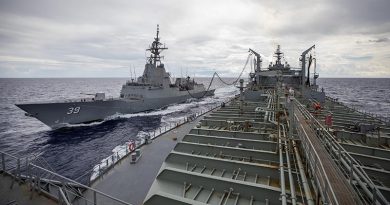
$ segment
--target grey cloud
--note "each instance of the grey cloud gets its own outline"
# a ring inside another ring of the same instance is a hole
[[[374,57],[372,55],[360,56],[355,56],[347,55],[342,57],[349,60],[354,60],[363,61],[370,60]]]
[[[324,63],[323,72],[336,73],[330,67],[328,72],[325,66],[338,68],[337,65],[371,63],[374,59],[379,65],[378,70],[385,70],[384,65],[389,65],[389,58],[382,57],[390,52],[385,43],[390,39],[384,37],[390,33],[389,1],[379,0],[372,2],[360,0],[356,1],[340,0],[322,1],[318,0],[312,1],[297,0],[292,3],[275,1],[239,0],[210,1],[206,0],[189,1],[175,0],[158,1],[148,0],[143,1],[127,0],[112,1],[94,0],[76,0],[62,1],[40,0],[31,1],[15,0],[0,0],[0,76],[14,76],[37,75],[38,77],[56,75],[69,76],[69,69],[75,75],[102,75],[124,76],[118,72],[127,72],[129,66],[134,65],[141,72],[145,59],[145,50],[155,35],[156,24],[160,23],[160,33],[163,41],[170,49],[163,52],[166,57],[164,62],[171,71],[179,72],[178,66],[183,65],[201,69],[193,69],[202,74],[211,73],[215,70],[233,76],[241,70],[246,58],[248,48],[253,48],[263,55],[264,65],[268,65],[268,59],[274,50],[277,44],[281,44],[291,66],[298,65],[299,53],[314,43],[318,43],[319,60]],[[374,48],[373,43],[382,43],[383,48]],[[360,50],[369,52],[361,54],[355,52]],[[346,71],[346,67],[338,66]]]
[[[366,40],[357,40],[356,42],[357,44],[368,43],[382,43],[389,42],[390,40],[389,38],[385,37],[380,37],[382,38],[378,38]]]
[[[379,32],[390,32],[390,12],[387,11],[390,6],[390,1],[386,0],[369,1],[363,0],[349,1],[351,0],[330,0],[328,1],[296,1],[292,4],[287,4],[283,2],[276,3],[272,1],[268,3],[274,11],[269,16],[271,20],[279,21],[275,25],[271,25],[267,30],[272,34],[284,36],[311,36],[314,38],[318,38],[324,35],[361,33],[362,34],[371,34]]]
[[[369,40],[369,42],[380,43],[384,42],[388,42],[390,39],[386,37],[385,38],[381,38],[373,40]]]

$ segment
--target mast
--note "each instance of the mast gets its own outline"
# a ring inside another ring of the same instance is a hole
[[[274,54],[276,55],[273,57],[276,57],[276,65],[281,65],[281,59],[283,56],[283,54],[280,50],[280,45],[277,45],[277,48]]]
[[[150,64],[157,66],[157,62],[160,66],[161,62],[161,57],[163,60],[164,56],[160,56],[160,53],[164,50],[169,49],[166,47],[160,42],[159,33],[159,26],[157,23],[157,30],[156,37],[155,37],[153,42],[149,48],[147,49],[146,50],[151,52],[150,57],[147,58]]]

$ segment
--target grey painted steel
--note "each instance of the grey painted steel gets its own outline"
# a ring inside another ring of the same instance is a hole
[[[15,104],[20,108],[28,113],[28,115],[34,117],[42,122],[52,128],[58,128],[73,124],[85,123],[103,120],[108,117],[118,114],[125,114],[134,113],[161,108],[170,104],[183,102],[193,97],[198,98],[213,95],[215,90],[206,90],[204,84],[199,84],[189,78],[179,78],[172,84],[170,80],[170,75],[165,69],[164,64],[162,64],[160,54],[166,47],[161,47],[160,39],[158,36],[159,30],[157,27],[157,35],[148,51],[151,51],[151,57],[147,57],[149,62],[145,64],[143,75],[134,80],[126,82],[122,87],[120,97],[106,99],[104,93],[96,93],[95,98],[90,98],[71,100],[60,102],[42,102],[22,104]]]
[[[223,146],[204,144],[185,142],[183,142],[177,145],[173,150],[178,151],[189,153],[195,153],[199,155],[214,155],[218,157],[231,157],[236,160],[251,160],[262,162],[266,164],[274,163],[279,161],[278,155],[272,151],[255,150],[244,148],[238,148]]]
[[[210,123],[216,122],[208,118],[202,120],[201,126],[193,129],[179,142],[168,156],[162,166],[160,171],[145,200],[145,204],[158,204],[158,200],[169,200],[174,204],[178,203],[193,204],[255,204],[280,203],[280,195],[283,191],[287,203],[287,196],[292,193],[288,190],[280,187],[281,180],[280,175],[288,172],[288,170],[284,171],[283,160],[279,159],[279,153],[275,135],[270,132],[261,132],[257,131],[249,132],[210,128]],[[275,126],[266,122],[263,126],[269,127],[270,131],[275,130]],[[234,121],[243,123],[252,118],[249,116],[243,118],[239,121]],[[226,128],[227,124],[221,120],[219,126]],[[210,114],[210,116],[217,114],[222,110],[217,110]],[[293,177],[293,183],[297,183]],[[238,112],[232,110],[231,113]]]
[[[75,124],[103,120],[107,117],[112,116],[119,113],[123,114],[134,113],[156,109],[169,105],[169,104],[185,102],[187,99],[192,98],[187,91],[183,91],[183,95],[179,96],[174,96],[162,98],[155,98],[140,100],[113,99],[111,100],[98,101],[80,102],[81,101],[74,102],[50,103],[17,104],[17,106],[52,128],[59,128],[71,124]],[[80,110],[78,114],[67,114],[69,108],[73,108],[78,106]],[[203,95],[204,91],[191,94],[199,97]],[[210,90],[208,95],[212,95],[215,90]]]
[[[252,149],[259,149],[267,151],[276,151],[277,145],[276,147],[276,142],[267,141],[263,140],[255,140],[241,139],[225,137],[210,136],[204,135],[197,135],[189,134],[184,137],[183,141],[196,143],[205,144],[222,145],[220,146],[236,147]]]
[[[142,157],[135,164],[131,164],[131,158],[129,154],[124,158],[111,169],[94,181],[91,185],[91,187],[133,204],[142,204],[143,201],[164,160],[179,140],[199,121],[203,117],[200,117],[193,121],[182,125],[172,130],[167,132],[156,138],[151,143],[141,147]],[[91,191],[84,192],[84,196],[93,196]],[[173,139],[177,137],[177,141]]]
[[[359,185],[359,187],[352,186],[356,191],[356,192],[364,195],[375,203],[384,204],[388,203],[384,196],[382,194],[377,188],[365,172],[360,164],[337,142],[333,135],[330,134],[321,123],[320,123],[306,110],[302,104],[294,100],[298,107],[308,120],[309,118],[313,123],[311,126],[319,131],[318,134],[318,138],[323,141],[324,144],[330,148],[329,151],[331,155],[338,159],[341,163],[337,164],[340,169],[349,171],[348,176],[351,184],[354,179]],[[316,160],[319,162],[321,160]],[[361,188],[362,190],[358,189]]]
[[[102,197],[103,197],[112,204],[123,205],[131,205],[131,204],[111,196],[100,191],[79,183],[75,181],[60,175],[52,171],[46,169],[42,167],[36,165],[28,161],[26,163],[22,163],[27,167],[22,167],[22,169],[18,166],[20,159],[14,156],[0,151],[1,154],[8,157],[8,160],[3,160],[10,165],[5,164],[5,169],[2,171],[11,175],[16,180],[20,183],[25,183],[29,186],[34,188],[30,190],[33,192],[41,193],[57,201],[64,201],[58,193],[61,193],[61,188],[65,196],[66,200],[78,198],[80,202],[81,201],[86,204],[90,204],[92,201],[91,199],[84,196],[77,192],[73,185],[80,187],[86,190],[90,190],[92,192],[96,195],[97,194]],[[60,184],[45,179],[44,176],[54,178],[61,182]],[[47,189],[48,184],[49,185],[54,188],[58,191],[53,192]],[[104,204],[102,203],[94,203],[97,204]],[[16,164],[16,166],[12,166]]]

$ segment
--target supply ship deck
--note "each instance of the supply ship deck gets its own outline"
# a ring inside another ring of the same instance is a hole
[[[142,146],[137,156],[129,152],[109,169],[102,172],[88,187],[53,173],[47,174],[42,168],[14,157],[14,164],[10,163],[10,156],[2,152],[2,187],[12,187],[5,177],[13,176],[15,184],[31,186],[31,190],[14,190],[21,195],[31,194],[35,200],[51,196],[53,203],[70,204],[250,204],[390,204],[390,127],[388,122],[370,114],[355,110],[325,95],[325,91],[318,91],[314,76],[313,82],[309,79],[311,59],[305,57],[313,47],[302,53],[303,62],[301,70],[290,70],[289,65],[280,63],[281,58],[266,71],[260,68],[261,57],[255,51],[250,50],[256,57],[256,70],[250,74],[250,81],[246,86],[240,81],[240,95],[192,121],[188,121],[154,138],[153,142]],[[281,54],[279,47],[275,54]],[[30,200],[30,204],[40,204]],[[8,201],[17,199],[11,197]]]
[[[264,108],[261,110],[273,110],[270,102],[274,101],[275,96],[269,95],[264,102],[254,102],[244,101],[243,112],[240,112],[239,100],[208,115],[179,142],[168,156],[163,165],[146,199],[144,204],[158,204],[162,202],[170,204],[315,204],[327,202],[333,204],[365,204],[369,202],[359,198],[364,194],[358,184],[360,180],[368,180],[357,177],[349,179],[350,171],[340,164],[342,160],[348,160],[347,156],[343,159],[336,159],[329,150],[333,143],[339,143],[352,156],[360,161],[364,159],[362,166],[358,164],[353,166],[360,166],[365,171],[381,193],[389,200],[388,184],[389,180],[388,169],[390,152],[388,144],[381,144],[381,148],[364,145],[362,139],[353,142],[361,141],[359,147],[352,147],[357,145],[352,143],[353,135],[349,139],[338,137],[336,141],[325,144],[325,134],[316,133],[310,117],[304,115],[311,115],[309,111],[302,106],[298,100],[296,101],[295,124],[300,127],[293,135],[289,137],[289,126],[278,128],[273,112],[254,113],[255,108]],[[378,157],[374,150],[380,150],[384,161],[377,161]],[[382,140],[388,140],[389,134],[384,131]],[[350,113],[350,117],[359,117],[361,113]],[[347,109],[342,104],[336,108]]]

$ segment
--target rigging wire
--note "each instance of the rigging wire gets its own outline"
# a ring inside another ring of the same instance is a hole
[[[202,95],[203,96],[197,97],[190,93],[190,92],[187,87],[187,89],[186,89],[188,93],[192,98],[196,98],[198,99],[203,98],[207,93],[208,95],[211,86],[214,80],[215,76],[217,76],[220,81],[224,84],[229,86],[232,85],[236,84],[238,82],[246,68],[252,54],[253,53],[249,53],[248,58],[247,56],[246,62],[241,72],[237,78],[232,83],[228,83],[223,80],[216,71],[214,73],[210,82],[207,89],[206,89]]]

